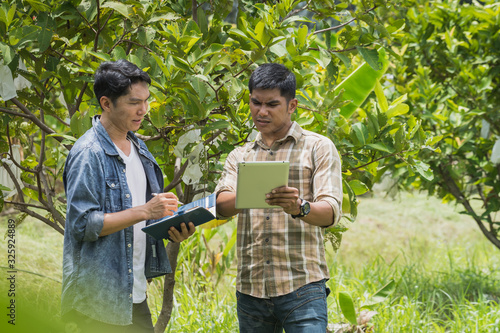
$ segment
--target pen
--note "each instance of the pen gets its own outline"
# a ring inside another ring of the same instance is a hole
[[[156,196],[159,194],[157,193],[151,193],[152,196]],[[185,204],[179,201],[178,202],[179,205],[183,205]]]

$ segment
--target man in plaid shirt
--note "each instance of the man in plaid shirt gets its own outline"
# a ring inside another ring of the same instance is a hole
[[[216,189],[218,214],[227,217],[238,214],[237,252],[238,256],[237,295],[237,308],[240,332],[297,332],[325,332],[328,320],[326,298],[329,292],[325,284],[329,277],[324,248],[324,228],[332,226],[339,221],[341,214],[342,189],[341,164],[338,152],[330,139],[303,129],[290,118],[297,107],[295,75],[282,65],[270,63],[261,65],[252,73],[249,83],[250,98],[249,105],[253,121],[259,133],[255,140],[231,152],[227,158],[222,176]],[[281,161],[290,161],[288,186],[276,188],[266,195],[266,202],[279,208],[236,210],[235,205],[237,169],[239,161]]]

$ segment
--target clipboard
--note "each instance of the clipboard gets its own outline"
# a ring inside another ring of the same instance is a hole
[[[190,221],[196,226],[212,221],[216,219],[216,197],[214,193],[208,196],[190,203],[183,206],[179,207],[178,211],[171,216],[167,216],[143,228],[141,230],[150,235],[157,240],[162,239],[170,239],[168,232],[172,226],[176,228],[181,233],[181,223],[185,223],[186,227]]]
[[[238,163],[237,183],[235,209],[263,208],[275,208],[280,206],[271,206],[265,202],[265,195],[275,188],[288,185],[289,165],[289,161],[257,161],[253,162],[242,162]]]

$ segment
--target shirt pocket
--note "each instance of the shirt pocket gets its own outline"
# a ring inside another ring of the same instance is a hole
[[[311,195],[312,187],[312,175],[313,173],[311,168],[305,165],[292,164],[289,169],[289,182],[288,186],[293,187],[299,189],[299,195],[308,201],[312,199],[308,197]]]
[[[106,178],[106,186],[105,205],[106,212],[116,212],[122,210],[120,184],[118,178]]]

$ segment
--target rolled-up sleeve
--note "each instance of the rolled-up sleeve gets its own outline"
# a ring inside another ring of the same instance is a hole
[[[79,241],[93,242],[97,240],[103,227],[104,219],[105,186],[104,171],[97,155],[89,148],[84,148],[76,152],[70,152],[66,165],[64,173],[64,183],[67,195],[67,208],[66,229],[70,231],[75,239]]]
[[[332,207],[334,215],[331,227],[339,222],[342,214],[341,208],[343,195],[342,190],[341,160],[335,145],[329,140],[320,140],[313,151],[313,156],[315,168],[313,176],[313,187],[314,201],[325,201]]]
[[[236,149],[231,152],[226,159],[224,166],[223,172],[216,187],[215,192],[217,196],[220,193],[225,191],[232,192],[236,192],[237,176],[237,165],[239,160],[241,160],[239,149]]]

